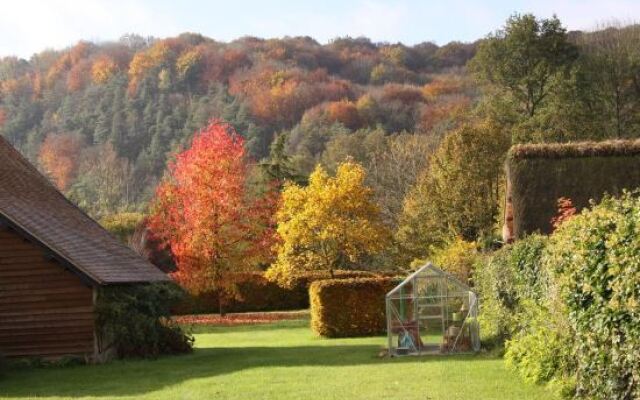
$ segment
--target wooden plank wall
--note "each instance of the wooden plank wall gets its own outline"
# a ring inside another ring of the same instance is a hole
[[[66,270],[59,264],[47,258],[45,252],[39,247],[25,240],[12,230],[0,229],[0,353],[10,357],[29,356],[51,358],[68,355],[93,355],[94,346],[93,289],[83,284],[77,276]]]

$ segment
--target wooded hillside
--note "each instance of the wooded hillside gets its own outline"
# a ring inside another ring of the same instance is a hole
[[[135,209],[146,203],[163,172],[168,158],[211,118],[223,118],[245,136],[247,149],[255,161],[265,158],[276,134],[290,130],[285,151],[296,158],[296,167],[304,174],[309,173],[321,156],[329,139],[358,129],[379,130],[385,134],[403,131],[429,133],[447,120],[451,111],[466,107],[471,102],[472,90],[459,71],[475,52],[475,45],[453,42],[441,47],[428,42],[409,47],[399,44],[373,43],[367,38],[339,38],[324,46],[307,37],[267,40],[247,37],[225,44],[197,34],[186,33],[174,38],[158,39],[130,35],[109,43],[80,42],[63,51],[46,51],[33,55],[29,61],[8,56],[0,60],[0,132],[50,176],[57,186],[92,214],[98,216],[125,209]]]

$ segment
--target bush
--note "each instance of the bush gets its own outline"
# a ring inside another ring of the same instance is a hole
[[[528,324],[517,317],[523,312],[523,303],[528,300],[538,305],[545,297],[548,280],[548,275],[542,265],[542,257],[547,238],[540,235],[532,235],[511,245],[506,246],[477,263],[474,274],[474,280],[477,289],[480,294],[482,308],[479,320],[483,337],[486,342],[500,344],[522,329],[521,323]]]
[[[115,286],[108,286],[100,289],[96,305],[97,316],[96,321],[100,340],[108,343],[107,348],[101,351],[106,351],[113,348],[119,358],[134,357],[155,357],[162,354],[170,354],[190,352],[192,348],[193,338],[183,332],[180,327],[171,322],[171,307],[179,301],[183,294],[182,290],[173,283],[143,284]]]
[[[538,383],[554,381],[555,391],[570,393],[572,389],[572,378],[575,368],[571,352],[572,336],[566,315],[566,310],[559,297],[557,287],[546,263],[546,250],[548,239],[540,235],[533,235],[495,252],[484,264],[478,265],[475,276],[481,296],[482,309],[480,315],[481,331],[486,344],[501,345],[506,342],[505,361],[528,381]]]
[[[626,192],[618,199],[606,196],[600,204],[563,223],[551,238],[549,249],[548,264],[555,269],[561,286],[561,296],[566,304],[569,321],[575,333],[574,357],[577,363],[577,397],[597,399],[640,399],[640,205],[639,192],[630,193]]]
[[[348,337],[376,335],[385,332],[386,325],[385,310],[385,295],[398,284],[398,280],[390,278],[354,278],[350,279],[333,279],[316,281],[310,285],[309,292],[311,307],[311,327],[316,334],[327,337]]]
[[[526,381],[536,383],[555,382],[560,384],[560,391],[572,390],[571,378],[576,370],[571,349],[573,337],[568,325],[565,311],[556,297],[551,297],[542,304],[525,300],[521,306],[522,311],[516,316],[521,330],[513,334],[512,338],[506,342],[506,350],[505,357],[507,364],[517,370]]]

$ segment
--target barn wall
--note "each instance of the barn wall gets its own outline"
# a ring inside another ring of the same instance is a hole
[[[77,276],[66,270],[59,264],[49,259],[41,248],[25,240],[13,231],[6,229],[0,229],[0,352],[7,356],[57,357],[67,355],[92,355],[94,351],[93,289],[83,283]]]

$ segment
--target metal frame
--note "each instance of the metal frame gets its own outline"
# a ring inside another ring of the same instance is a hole
[[[478,296],[474,291],[455,277],[431,264],[427,263],[411,274],[386,295],[387,343],[390,356],[456,353],[476,351],[480,351],[479,329],[477,320],[478,312]],[[440,325],[442,337],[440,343],[430,342],[430,346],[422,343],[428,334],[433,334],[429,329],[431,324]],[[400,346],[400,342],[407,342],[410,346]],[[430,309],[433,313],[423,313]],[[397,337],[398,345],[393,344]],[[451,307],[459,307],[458,311]],[[428,321],[439,321],[434,323]]]

